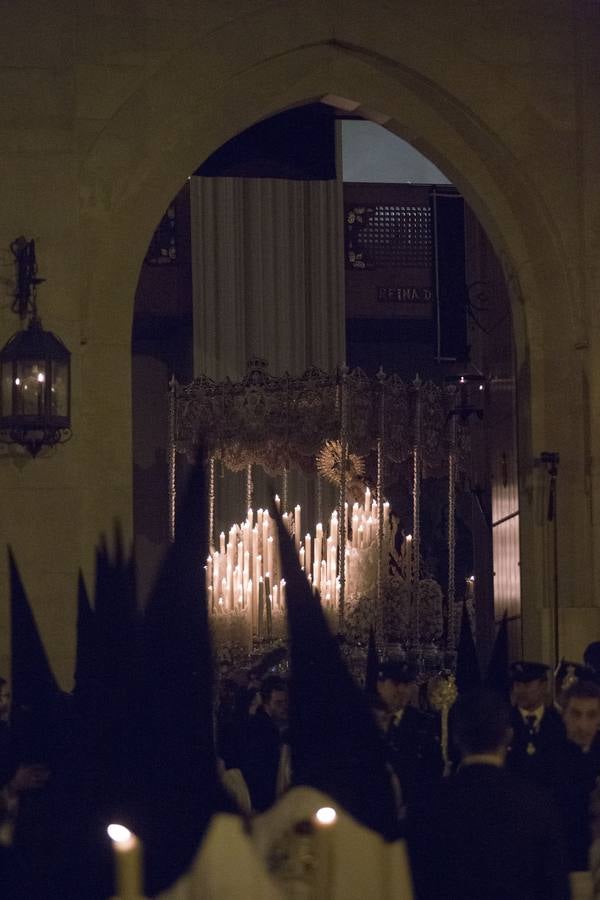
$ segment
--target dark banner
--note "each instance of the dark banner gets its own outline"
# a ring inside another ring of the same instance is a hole
[[[467,333],[467,295],[466,288],[464,203],[463,198],[455,194],[432,191],[432,204],[434,240],[434,279],[437,286],[437,356],[441,359],[466,360],[468,356]]]

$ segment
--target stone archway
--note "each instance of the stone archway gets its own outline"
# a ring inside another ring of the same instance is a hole
[[[531,615],[524,618],[529,645],[542,651],[539,615],[533,611],[546,603],[550,587],[538,574],[545,569],[546,541],[535,513],[533,456],[561,439],[550,409],[565,387],[557,373],[567,373],[567,382],[574,386],[581,377],[570,350],[581,337],[576,303],[564,302],[571,294],[561,235],[524,159],[511,151],[510,143],[483,109],[448,89],[454,72],[439,84],[426,76],[423,64],[400,63],[370,49],[327,38],[300,46],[288,33],[276,36],[277,18],[269,14],[270,35],[279,52],[248,40],[248,31],[239,25],[219,34],[219,45],[200,44],[188,51],[176,68],[153,77],[161,92],[160,102],[147,103],[153,89],[152,81],[120,111],[91,152],[84,171],[83,212],[88,246],[94,261],[89,270],[104,275],[89,287],[116,291],[124,299],[118,323],[124,337],[130,327],[131,305],[139,265],[156,220],[187,174],[224,141],[259,120],[291,106],[335,93],[385,117],[385,126],[413,144],[451,176],[481,220],[504,263],[512,298],[519,378],[523,543],[522,576]],[[100,302],[91,300],[85,324],[91,343],[103,342],[102,330],[107,321]],[[489,68],[473,59],[467,61],[472,79],[490,77]],[[429,37],[428,57],[441,53],[443,43]],[[506,75],[501,93],[519,90]],[[564,548],[582,560],[586,546]],[[107,215],[110,219],[110,240],[102,243],[100,233],[106,230]],[[128,245],[131,258],[124,261],[118,247]],[[569,496],[562,503],[565,517],[569,515]],[[414,38],[415,46],[424,37],[417,28]],[[110,329],[114,335],[115,319],[110,319]]]
[[[24,465],[17,473],[8,459],[0,472],[7,511],[3,532],[27,567],[31,597],[54,637],[49,643],[69,674],[76,574],[80,563],[90,572],[94,542],[119,517],[127,534],[132,517],[130,343],[134,293],[141,261],[156,222],[188,174],[229,137],[277,111],[330,94],[345,97],[384,117],[386,126],[415,145],[450,176],[473,208],[503,261],[512,298],[518,361],[523,575],[526,651],[537,656],[548,652],[548,535],[542,519],[544,476],[532,463],[541,450],[560,450],[560,590],[565,602],[565,622],[577,624],[579,638],[600,623],[594,603],[600,574],[600,555],[592,555],[594,482],[592,462],[598,437],[589,411],[600,393],[592,356],[594,315],[585,305],[597,273],[590,263],[596,233],[583,242],[583,214],[598,215],[592,200],[580,200],[582,172],[591,189],[598,180],[580,152],[585,127],[593,138],[594,87],[588,74],[587,93],[574,105],[576,56],[580,48],[590,71],[595,55],[593,40],[577,18],[514,3],[498,6],[433,1],[413,7],[376,0],[368,5],[330,0],[181,2],[172,8],[123,0],[70,19],[48,6],[41,35],[31,37],[30,57],[42,63],[34,76],[23,76],[24,96],[36,95],[35,130],[29,105],[18,116],[10,100],[0,120],[6,120],[7,155],[16,177],[7,182],[6,240],[14,238],[14,228],[33,228],[56,265],[46,295],[54,300],[56,326],[74,351],[74,441],[43,466]],[[42,553],[31,539],[31,522],[43,522]],[[544,54],[533,49],[542,24],[548,39]],[[20,23],[15,20],[5,31],[19,45]],[[11,154],[10,140],[27,151]],[[61,40],[46,40],[50,26]],[[63,536],[56,554],[54,533]]]

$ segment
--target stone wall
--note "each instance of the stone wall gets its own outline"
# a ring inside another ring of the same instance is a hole
[[[568,5],[558,0],[455,0],[423,0],[418,4],[347,0],[176,0],[87,0],[59,4],[27,0],[4,5],[0,45],[0,169],[4,176],[0,223],[1,292],[0,339],[7,339],[18,323],[8,310],[13,275],[9,244],[19,234],[36,238],[40,273],[48,279],[38,294],[44,325],[59,334],[73,353],[73,440],[47,458],[31,461],[4,449],[0,457],[0,542],[13,544],[60,679],[71,685],[76,571],[80,564],[89,576],[95,537],[117,517],[131,534],[131,323],[136,282],[144,252],[160,215],[190,173],[222,142],[259,119],[295,104],[334,94],[417,146],[456,183],[487,231],[504,266],[513,304],[518,376],[523,599],[526,653],[551,657],[550,634],[544,624],[551,591],[543,509],[544,477],[531,463],[541,450],[559,450],[560,580],[565,652],[577,652],[584,640],[600,631],[597,538],[600,355],[597,351],[600,236],[599,6],[590,0]],[[5,558],[1,557],[0,671],[7,665]]]

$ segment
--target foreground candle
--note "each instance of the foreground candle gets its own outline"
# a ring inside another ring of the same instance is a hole
[[[334,896],[334,829],[337,819],[337,811],[332,807],[322,807],[315,812],[313,819],[313,823],[315,830],[315,884],[314,897],[323,900]]]
[[[143,897],[142,880],[142,849],[140,840],[126,827],[116,823],[108,825],[107,832],[113,843],[116,874],[116,880],[117,894],[120,900],[138,900]]]

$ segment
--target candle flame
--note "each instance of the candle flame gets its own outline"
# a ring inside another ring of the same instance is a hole
[[[317,810],[315,814],[315,819],[318,824],[322,826],[330,826],[336,823],[337,817],[337,813],[335,809],[331,807],[322,807]]]
[[[131,831],[124,826],[116,823],[112,823],[107,828],[107,832],[112,841],[119,843],[123,843],[129,841],[133,836]]]

